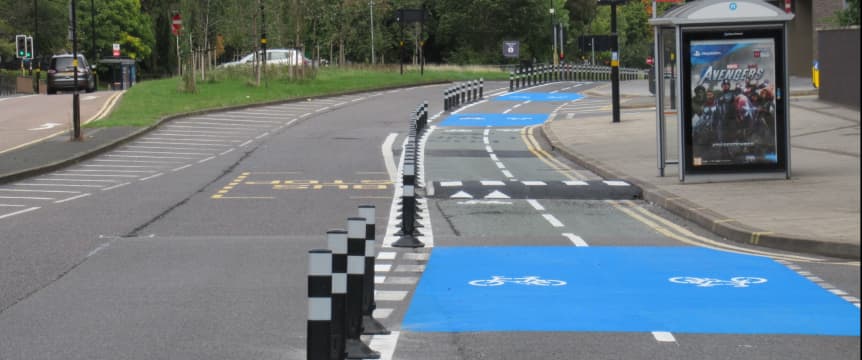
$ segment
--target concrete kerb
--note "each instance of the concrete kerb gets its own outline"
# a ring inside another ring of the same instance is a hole
[[[580,153],[564,145],[552,131],[550,125],[556,118],[549,118],[545,124],[540,127],[541,133],[552,149],[556,150],[568,159],[605,178],[623,180],[641,189],[644,200],[662,207],[672,213],[695,223],[728,240],[739,243],[790,251],[840,258],[860,260],[860,246],[856,244],[836,243],[814,239],[802,238],[796,236],[753,228],[736,220],[726,220],[730,218],[688,200],[627,175],[595,159]]]
[[[63,159],[19,171],[6,174],[0,174],[0,184],[6,183],[41,174],[62,168],[90,158],[108,151],[133,140],[157,128],[162,124],[178,118],[228,111],[307,101],[309,99],[321,99],[377,91],[384,91],[414,87],[451,83],[443,80],[419,84],[401,85],[369,89],[354,90],[323,95],[289,99],[269,101],[260,103],[229,106],[188,112],[165,116],[161,118],[152,125],[140,128],[119,137],[115,140],[98,147],[72,154]],[[56,136],[66,136],[64,133]],[[51,141],[52,137],[44,141]]]

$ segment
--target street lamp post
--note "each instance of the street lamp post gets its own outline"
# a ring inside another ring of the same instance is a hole
[[[375,59],[374,42],[374,22],[373,13],[374,15],[373,9],[374,1],[372,0],[369,2],[370,10],[370,18],[371,40],[371,61],[372,65],[376,63]]]
[[[620,123],[620,114],[619,75],[619,47],[617,31],[616,6],[626,2],[628,0],[598,0],[599,5],[611,5],[611,24],[612,47],[611,52],[612,56],[611,60],[611,64],[612,116],[613,114],[612,123]]]
[[[553,0],[550,0],[550,10],[549,10],[551,17],[551,26],[553,35],[552,42],[552,64],[557,65],[557,39],[556,28],[554,24],[555,20],[554,13],[555,15],[555,10],[553,6]]]

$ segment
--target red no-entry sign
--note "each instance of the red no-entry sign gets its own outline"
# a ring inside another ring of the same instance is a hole
[[[172,33],[176,36],[178,36],[182,28],[182,22],[181,17],[179,13],[172,15]]]

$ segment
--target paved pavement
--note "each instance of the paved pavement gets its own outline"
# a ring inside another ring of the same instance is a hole
[[[604,177],[625,179],[641,187],[645,199],[733,241],[793,251],[854,259],[860,259],[860,111],[817,100],[810,79],[792,78],[790,115],[791,179],[702,182],[698,183],[680,182],[677,165],[667,165],[664,177],[659,176],[657,150],[656,111],[644,107],[655,108],[655,98],[649,93],[646,81],[627,81],[621,85],[621,122],[614,124],[610,114],[580,117],[559,113],[542,127],[551,145],[566,156]],[[676,126],[671,126],[668,148],[670,152],[669,159],[677,159]],[[610,97],[610,85],[602,85],[586,93],[590,96]]]
[[[818,101],[808,79],[792,78],[790,122],[791,152],[791,178],[787,180],[729,181],[701,183],[679,182],[675,164],[667,166],[664,177],[659,176],[656,151],[656,115],[649,108],[656,104],[648,90],[646,81],[626,81],[621,84],[621,123],[612,124],[610,114],[569,117],[559,113],[542,127],[551,145],[563,154],[604,177],[624,179],[641,187],[645,199],[733,241],[800,252],[854,259],[860,259],[860,111]],[[142,128],[111,128],[107,129],[85,129],[86,142],[73,142],[66,133],[17,150],[0,153],[0,184],[62,166],[112,147],[149,130]],[[610,98],[610,85],[605,83],[587,92],[588,96]],[[675,139],[667,147],[675,149]]]

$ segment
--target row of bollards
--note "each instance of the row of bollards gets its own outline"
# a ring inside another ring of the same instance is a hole
[[[450,111],[456,109],[462,105],[470,103],[479,100],[483,98],[484,81],[481,77],[479,80],[475,80],[459,83],[456,84],[444,90],[444,111]]]
[[[375,222],[375,208],[371,205],[359,206],[359,216],[347,218],[347,230],[331,230],[327,232],[328,249],[318,249],[309,251],[307,350],[307,359],[312,360],[372,359],[380,358],[380,354],[372,349],[361,341],[360,335],[378,335],[391,333],[371,315],[376,307],[374,299],[374,262],[376,257]]]
[[[418,161],[420,142],[427,125],[428,105],[425,101],[411,116],[407,141],[404,147],[402,173],[402,186],[400,220],[400,230],[394,234],[399,238],[392,243],[392,247],[405,247],[412,248],[425,247],[417,237],[424,235],[419,231],[421,217],[418,202],[419,196],[416,191],[420,186],[418,181],[419,175]]]
[[[375,297],[376,223],[376,208],[372,205],[361,205],[358,209],[358,216],[347,218],[347,230],[338,229],[327,231],[327,249],[317,249],[309,251],[308,291],[307,360],[379,359],[381,354],[362,342],[360,335],[385,335],[391,332],[373,317],[373,312],[376,307]],[[410,129],[403,153],[404,161],[402,175],[401,218],[401,229],[396,235],[400,237],[391,246],[416,248],[425,246],[416,236],[421,236],[417,203],[417,161],[419,141],[428,123],[428,103],[424,102],[411,113]]]
[[[561,64],[559,65],[544,65],[519,68],[509,74],[509,91],[514,91],[518,89],[559,81],[609,81],[611,78],[611,67],[607,66]],[[647,72],[639,69],[620,68],[620,80],[641,80],[647,78]]]

